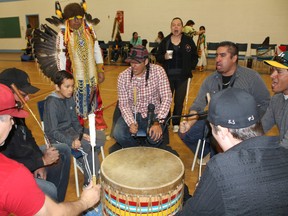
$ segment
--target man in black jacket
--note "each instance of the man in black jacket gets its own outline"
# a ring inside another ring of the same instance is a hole
[[[278,137],[270,137],[264,136],[264,132],[261,124],[256,99],[245,90],[233,87],[221,91],[215,94],[212,98],[209,106],[208,117],[212,130],[212,134],[217,141],[224,152],[216,155],[208,162],[193,197],[188,200],[181,211],[176,216],[199,215],[215,216],[222,215],[243,215],[247,216],[262,215],[287,215],[288,209],[288,168],[288,149],[281,146]]]
[[[13,159],[27,167],[34,175],[36,182],[43,192],[58,202],[64,201],[68,184],[70,168],[70,162],[71,152],[69,147],[65,144],[56,144],[49,148],[44,145],[39,147],[36,142],[31,132],[25,123],[25,118],[14,118],[14,126],[5,142],[5,145],[0,148],[0,151],[9,158]],[[25,100],[26,101],[30,100],[28,94],[33,94],[40,90],[39,89],[31,85],[28,75],[23,71],[16,68],[9,68],[0,73],[0,83],[10,87],[12,83],[14,83]],[[14,94],[16,101],[21,101],[15,93]]]
[[[161,41],[156,56],[157,62],[162,64],[168,76],[169,81],[172,94],[174,93],[174,109],[172,115],[181,115],[183,108],[183,104],[186,94],[186,90],[189,78],[192,78],[192,70],[194,70],[198,62],[198,57],[196,45],[191,37],[189,37],[182,33],[183,25],[181,18],[177,17],[172,20],[171,25],[171,33]],[[173,128],[173,132],[178,132],[180,122],[180,118],[172,119]]]

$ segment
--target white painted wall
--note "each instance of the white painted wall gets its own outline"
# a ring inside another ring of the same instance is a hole
[[[195,28],[198,29],[200,25],[204,25],[206,28],[207,41],[217,41],[230,40],[236,42],[261,43],[266,36],[270,36],[270,43],[274,43],[279,44],[283,43],[288,44],[288,0],[185,0],[144,0],[140,1],[134,0],[86,0],[88,5],[88,12],[94,17],[98,17],[101,21],[95,28],[99,39],[108,42],[111,38],[112,29],[115,15],[117,10],[124,10],[125,24],[124,28],[125,32],[122,36],[122,40],[130,40],[132,33],[136,30],[141,37],[150,41],[154,41],[158,31],[161,30],[166,34],[170,33],[170,23],[172,19],[177,16],[182,17],[184,25],[188,19],[192,19],[196,23]],[[54,7],[55,0],[23,0],[21,1],[0,3],[0,17],[7,17],[20,16],[20,21],[22,38],[14,39],[0,39],[0,50],[18,50],[26,46],[26,42],[24,38],[26,27],[25,15],[39,14],[41,23],[47,23],[44,19],[55,14]],[[63,9],[68,3],[75,2],[74,0],[62,0],[60,3]]]

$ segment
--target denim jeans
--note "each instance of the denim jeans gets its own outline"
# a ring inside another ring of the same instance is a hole
[[[70,174],[70,164],[71,152],[70,147],[66,144],[61,143],[57,144],[53,144],[53,148],[54,147],[58,150],[60,155],[57,163],[46,167],[47,175],[46,182],[45,180],[37,179],[36,181],[38,185],[43,192],[49,196],[59,202],[63,202],[65,198],[67,188],[69,180]],[[47,147],[43,145],[39,147],[43,152],[46,148]],[[55,198],[55,188],[57,189],[56,194],[57,194],[56,199]]]
[[[37,178],[35,178],[35,180],[38,186],[44,193],[55,201],[58,202],[58,198],[57,189],[55,185],[53,183],[43,179]]]
[[[210,139],[211,135],[209,133],[205,132],[205,128],[207,131],[207,127],[209,128],[208,122],[205,120],[199,120],[184,134],[178,133],[181,139],[191,150],[194,154],[196,152],[197,144],[198,144],[198,140],[201,139],[203,145],[203,140],[205,137],[205,146],[203,156],[204,157],[211,152],[210,156],[211,158],[214,154],[215,153],[213,149],[211,148],[210,147]],[[201,157],[202,145],[201,145],[199,149],[198,156],[196,157],[200,158]]]
[[[82,138],[81,143],[81,147],[83,151],[87,154],[87,160],[88,164],[86,163],[85,162],[81,152],[76,150],[75,149],[73,155],[77,160],[80,163],[84,173],[84,185],[88,185],[91,179],[92,179],[93,171],[93,167],[92,148],[90,142]],[[97,151],[102,147],[100,146],[104,146],[106,138],[105,136],[105,132],[101,130],[97,130],[96,133],[96,147],[94,148],[95,156],[94,160],[95,174],[97,178],[100,168],[100,163],[97,152],[101,151]],[[77,152],[80,157],[78,156],[79,157],[76,156]]]
[[[136,136],[134,136],[130,133],[128,125],[127,125],[122,116],[120,116],[117,121],[114,128],[113,135],[115,139],[122,147],[123,148],[133,147],[141,145],[142,144],[139,144],[140,139],[145,139],[145,144],[156,147],[162,145],[163,141],[163,138],[162,138],[156,142],[151,139],[149,135],[144,136],[144,138],[140,138]],[[148,122],[147,123],[147,118],[142,118],[141,114],[139,112],[136,116],[137,121],[138,125],[138,131],[144,131],[144,134],[147,130],[147,126]]]

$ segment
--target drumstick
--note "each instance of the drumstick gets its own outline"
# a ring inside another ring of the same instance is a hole
[[[184,112],[186,115],[187,110],[188,98],[190,86],[191,78],[188,78],[186,92],[185,104],[184,108]]]
[[[134,98],[134,114],[135,122],[138,122],[136,121],[137,107],[136,109],[137,101],[137,90],[135,86],[133,90]]]
[[[93,173],[92,178],[93,185],[96,185],[96,181],[95,168],[95,156],[94,149],[96,145],[96,134],[95,119],[95,115],[96,114],[92,113],[88,115],[89,125],[90,142],[92,149],[92,164],[93,168],[92,173]]]
[[[40,122],[38,120],[33,112],[30,108],[29,106],[23,97],[14,83],[13,84],[12,82],[11,87],[15,93],[21,101],[24,106],[26,107],[33,117],[37,123],[43,133],[44,137],[44,138],[46,141],[47,148],[51,147],[51,145],[48,138],[47,137],[42,127]]]

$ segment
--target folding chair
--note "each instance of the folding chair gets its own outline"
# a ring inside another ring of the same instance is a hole
[[[207,54],[208,52],[207,58],[215,58],[216,56],[216,51],[219,43],[217,42],[208,42],[207,45]]]
[[[254,58],[256,58],[257,54],[256,54],[258,47],[262,46],[262,44],[252,43],[251,42],[250,49],[250,56]]]
[[[100,46],[101,49],[103,54],[103,59],[107,58],[107,63],[110,64],[111,57],[110,54],[109,44],[103,43],[101,43]]]
[[[238,47],[238,52],[239,50],[238,56],[238,60],[243,60],[244,62],[244,64],[245,66],[246,56],[248,44],[246,43],[236,43],[236,44]]]
[[[158,42],[149,42],[149,48],[151,48],[150,52],[149,53],[149,58],[151,63],[156,63],[156,59],[155,55],[157,51],[159,44]]]
[[[121,59],[122,63],[125,63],[125,60],[128,56],[130,49],[130,41],[122,41],[121,44]]]

